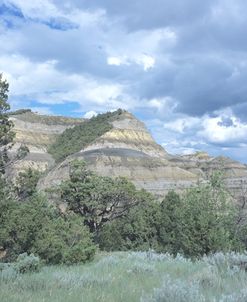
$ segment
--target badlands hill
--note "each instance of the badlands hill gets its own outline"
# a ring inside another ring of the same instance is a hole
[[[240,192],[246,183],[247,177],[247,167],[240,163],[224,157],[218,157],[214,158],[202,152],[186,156],[171,156],[158,144],[154,140],[144,124],[127,111],[119,110],[113,113],[102,114],[89,120],[54,116],[39,115],[28,110],[24,110],[11,115],[12,120],[15,126],[16,135],[14,147],[11,152],[15,153],[20,145],[27,145],[30,151],[25,158],[15,163],[9,171],[9,175],[14,175],[25,168],[30,167],[42,171],[44,175],[39,183],[39,188],[44,189],[58,184],[69,176],[69,163],[76,158],[85,160],[89,168],[101,175],[112,176],[124,176],[131,180],[138,188],[143,188],[157,195],[162,195],[172,188],[179,191],[191,186],[199,181],[207,180],[212,171],[219,169],[223,171],[227,186],[232,190]]]

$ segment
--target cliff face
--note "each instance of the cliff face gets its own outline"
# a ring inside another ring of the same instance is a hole
[[[109,131],[95,141],[94,143],[83,150],[84,151],[100,149],[109,148],[120,148],[140,151],[152,157],[159,158],[166,158],[167,154],[165,150],[159,145],[154,141],[151,135],[143,123],[136,119],[133,115],[128,112],[124,111],[121,116],[121,117],[111,123],[113,127],[113,129]]]
[[[162,195],[171,189],[176,189],[181,190],[195,184],[198,178],[197,176],[185,170],[178,167],[172,167],[166,159],[163,159],[152,157],[140,151],[122,148],[105,148],[103,149],[96,149],[88,151],[83,151],[71,156],[53,169],[40,181],[39,186],[42,189],[46,188],[50,186],[57,185],[63,180],[69,178],[69,163],[75,159],[81,159],[86,161],[89,169],[95,171],[98,175],[115,177],[120,176],[126,177],[134,183],[139,188],[143,188],[157,195]]]
[[[12,116],[11,118],[15,125],[16,136],[14,148],[11,152],[16,152],[17,147],[25,143],[29,148],[30,152],[27,157],[15,164],[10,173],[14,174],[26,167],[31,167],[42,171],[46,171],[45,175],[40,181],[38,186],[41,190],[58,184],[69,177],[69,164],[73,159],[77,158],[85,160],[88,164],[88,168],[94,171],[100,175],[113,177],[120,176],[124,176],[131,180],[138,188],[143,188],[155,194],[160,195],[166,194],[168,190],[173,189],[180,191],[194,185],[200,180],[207,180],[212,171],[219,169],[223,170],[226,183],[231,190],[238,192],[247,180],[247,170],[246,166],[230,159],[222,157],[214,158],[209,156],[205,153],[199,153],[187,156],[171,156],[158,144],[154,140],[143,123],[138,120],[130,113],[123,111],[117,118],[109,120],[112,126],[110,130],[97,138],[91,143],[75,154],[70,155],[62,162],[56,164],[51,155],[47,152],[47,148],[54,143],[57,137],[66,129],[82,123],[83,119],[77,119],[58,117],[41,116],[30,112],[24,114]]]
[[[123,111],[115,120],[111,121],[112,129],[96,139],[94,142],[87,146],[79,152],[70,156],[64,161],[55,167],[40,181],[39,186],[42,189],[58,184],[63,180],[69,178],[69,163],[76,158],[87,161],[88,168],[103,176],[110,176],[114,177],[121,176],[126,177],[134,183],[139,188],[143,188],[157,195],[162,195],[172,188],[181,190],[190,186],[196,183],[198,179],[197,175],[178,167],[171,165],[168,159],[170,157],[163,148],[155,142],[143,123],[138,120],[130,113]]]
[[[9,170],[9,174],[13,176],[23,169],[31,167],[32,168],[44,172],[54,165],[54,160],[51,155],[47,152],[47,148],[55,141],[56,137],[69,127],[71,127],[84,121],[81,119],[74,119],[57,116],[51,116],[39,115],[29,111],[20,114],[12,115],[10,117],[14,124],[15,137],[13,146],[10,151],[10,155],[14,155],[22,144],[23,145],[27,146],[30,152],[24,159],[15,162]]]

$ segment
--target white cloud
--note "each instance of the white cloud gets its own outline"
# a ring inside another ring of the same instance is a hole
[[[149,102],[148,100],[148,106],[152,107],[150,108],[155,108],[159,111],[161,111],[164,107],[166,105],[166,101],[161,99],[155,98],[153,100],[152,98]]]
[[[108,100],[108,102],[112,102],[117,101],[118,97],[122,94],[122,88],[120,85],[110,84],[102,84],[98,85],[93,81],[90,83],[88,83],[88,87],[85,89],[84,94],[85,98],[90,100],[94,100],[95,103],[101,105],[105,104]]]
[[[198,151],[198,148],[196,148],[197,142],[189,142],[185,140],[178,140],[174,139],[166,143],[162,143],[162,146],[171,154],[178,155],[176,154],[182,155],[186,155],[196,153],[194,152]],[[194,144],[195,148],[193,147]],[[190,145],[191,145],[193,146],[189,146]]]
[[[89,119],[95,116],[97,116],[97,112],[93,111],[89,111],[85,113],[83,117],[87,119]]]
[[[164,128],[167,129],[177,132],[181,133],[181,134],[185,132],[186,130],[195,128],[196,127],[199,125],[201,120],[198,118],[191,117],[187,116],[188,117],[180,118],[175,120],[164,124]]]
[[[121,58],[115,57],[108,57],[107,60],[108,65],[112,65],[119,66],[123,64],[123,62]]]
[[[225,126],[222,123],[222,117],[220,116],[219,116],[211,118],[212,117],[205,117],[202,124],[204,129],[203,130],[199,132],[199,134],[210,142],[213,143],[228,143],[236,141],[246,141],[247,137],[247,124],[243,123],[238,119],[234,116],[231,116],[232,124],[233,125]]]
[[[166,46],[163,47],[168,50],[170,48],[174,47],[177,41],[177,37],[176,33],[169,28],[162,28],[164,29],[143,30],[135,32],[126,33],[125,31],[121,31],[115,32],[114,29],[111,33],[111,37],[115,43],[110,43],[106,45],[106,51],[108,54],[107,63],[110,65],[120,66],[121,65],[129,65],[136,64],[141,66],[144,71],[148,71],[154,68],[157,63],[157,57],[161,57],[160,50],[160,43]],[[168,58],[166,60],[162,60],[169,62]]]
[[[4,56],[0,56],[0,69],[4,72],[10,83],[10,95],[29,95],[41,93],[45,93],[54,89],[58,87],[62,88],[63,84],[65,84],[65,78],[61,83],[61,76],[59,76],[59,72],[55,70],[56,61],[53,60],[40,63],[33,63],[28,59],[24,57],[17,55]],[[60,82],[56,81],[60,77]]]
[[[125,87],[117,83],[104,81],[100,79],[98,80],[87,75],[79,74],[68,74],[56,69],[57,62],[53,60],[40,63],[30,61],[26,58],[15,55],[10,56],[0,56],[0,70],[2,70],[10,83],[10,98],[20,98],[24,96],[28,98],[44,104],[62,104],[68,102],[76,102],[80,105],[82,110],[94,108],[100,111],[109,110],[113,108],[122,108],[127,109],[132,108],[136,105],[136,101],[125,92]]]
[[[154,109],[155,109],[157,114],[162,116],[164,118],[170,116],[168,115],[173,115],[174,109],[176,108],[177,104],[176,100],[169,96],[165,96],[167,97],[157,98],[153,98],[149,100],[143,100],[143,101],[147,107]]]
[[[243,103],[245,94],[246,60],[243,49],[247,48],[243,39],[246,20],[246,12],[242,7],[243,0],[219,0],[208,13],[202,14],[199,23],[183,19],[184,13],[177,12],[173,21],[158,18],[144,10],[145,16],[141,16],[142,8],[134,17],[148,20],[139,27],[131,28],[127,23],[131,14],[126,3],[123,15],[113,14],[109,6],[105,10],[99,7],[106,7],[104,1],[42,0],[3,0],[5,4],[13,4],[22,11],[25,20],[8,12],[4,13],[0,21],[0,69],[7,77],[10,83],[10,101],[16,108],[31,107],[38,112],[51,113],[52,104],[64,104],[72,102],[77,104],[76,111],[86,112],[85,116],[89,117],[96,113],[121,107],[128,110],[137,111],[139,116],[143,116],[158,141],[163,142],[170,153],[189,153],[204,147],[222,151],[223,144],[227,155],[235,145],[236,151],[247,147],[247,126],[236,118],[233,113],[244,116],[244,112],[231,110],[218,112],[214,111],[218,108],[238,106],[235,100]],[[208,112],[215,117],[204,115],[200,118],[188,116],[178,110],[200,114]],[[234,117],[226,128],[227,122],[221,121],[224,116]],[[68,31],[58,31],[60,23],[63,28]],[[138,7],[143,2],[139,1],[134,6]],[[184,22],[176,22],[181,16]],[[219,59],[207,61],[209,57]],[[193,112],[192,108],[203,108]],[[112,1],[106,1],[111,5],[115,6]],[[176,0],[172,5],[176,7]],[[217,64],[222,61],[222,66]],[[216,84],[219,77],[220,83]]]
[[[134,63],[135,64],[142,66],[144,71],[147,71],[155,66],[155,58],[149,55],[142,54],[138,54],[138,55],[131,57],[123,56],[125,57],[108,57],[107,60],[107,64],[110,65],[120,66],[121,65],[130,65]]]
[[[143,55],[137,56],[137,58],[135,60],[136,63],[143,66],[144,71],[148,71],[148,70],[153,68],[155,64],[155,58],[149,55],[141,54]]]

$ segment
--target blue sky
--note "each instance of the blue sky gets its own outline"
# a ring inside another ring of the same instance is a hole
[[[41,113],[58,114],[74,116],[90,116],[94,113],[121,108],[127,109],[144,121],[154,137],[170,153],[185,154],[204,149],[212,155],[224,155],[247,163],[247,17],[247,2],[243,0],[190,0],[121,0],[0,0],[0,70],[10,83],[10,102],[13,109],[30,108]]]

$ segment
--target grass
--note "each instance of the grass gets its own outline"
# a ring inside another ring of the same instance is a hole
[[[168,255],[160,255],[150,252],[117,252],[115,253],[98,255],[95,261],[86,265],[66,266],[56,266],[44,267],[39,273],[25,274],[13,274],[9,272],[0,271],[0,302],[7,302],[78,302],[91,302],[95,301],[106,302],[136,301],[145,302],[208,302],[231,302],[235,301],[240,302],[247,301],[247,293],[245,289],[247,281],[247,273],[234,264],[239,258],[240,262],[245,261],[246,256],[231,255],[227,257],[221,254],[194,262],[180,257],[174,259]]]

